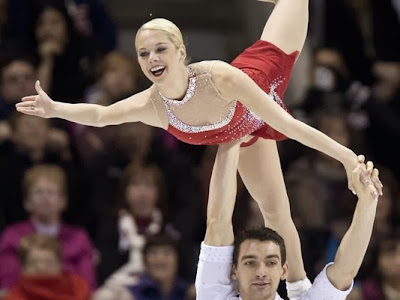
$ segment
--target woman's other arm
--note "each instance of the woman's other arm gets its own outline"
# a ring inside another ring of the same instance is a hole
[[[147,90],[134,95],[108,106],[103,106],[95,104],[80,103],[76,104],[72,104],[54,101],[45,93],[41,87],[39,82],[36,82],[35,87],[38,95],[24,97],[21,102],[16,104],[16,108],[20,112],[45,118],[61,118],[73,122],[85,125],[100,127],[111,125],[116,125],[127,122],[135,122],[139,121],[152,126],[163,127],[151,102],[149,91]]]

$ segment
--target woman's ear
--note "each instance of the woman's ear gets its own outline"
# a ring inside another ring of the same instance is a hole
[[[182,45],[179,50],[180,57],[180,61],[185,61],[187,55],[186,48],[184,45]]]

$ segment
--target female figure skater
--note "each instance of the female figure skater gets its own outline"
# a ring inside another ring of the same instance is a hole
[[[17,105],[17,111],[46,118],[55,117],[90,126],[104,126],[138,121],[167,130],[182,141],[194,144],[213,144],[226,143],[237,140],[243,141],[238,164],[238,170],[249,192],[266,214],[263,218],[269,220],[268,226],[277,230],[284,238],[289,249],[295,249],[287,259],[292,268],[287,281],[295,281],[305,278],[301,254],[300,240],[290,214],[290,209],[285,187],[275,140],[280,140],[289,137],[320,151],[338,160],[344,165],[351,189],[351,171],[357,166],[357,156],[353,151],[339,144],[322,133],[295,119],[287,112],[282,100],[293,65],[304,44],[308,23],[308,0],[277,0],[276,5],[266,24],[260,39],[236,58],[231,65],[220,61],[205,61],[189,65],[185,65],[186,51],[180,30],[176,25],[166,19],[154,19],[143,25],[137,32],[135,43],[139,63],[143,72],[154,83],[150,88],[107,107],[93,104],[70,104],[53,101],[41,88],[39,82],[35,83],[38,95],[25,97]]]

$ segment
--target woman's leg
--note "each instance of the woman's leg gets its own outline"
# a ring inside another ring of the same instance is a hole
[[[267,41],[273,44],[288,54],[297,51],[301,52],[306,38],[308,26],[309,13],[308,8],[309,4],[309,0],[275,0],[276,4],[274,9],[268,19],[261,36],[261,40]]]
[[[275,141],[260,139],[250,146],[241,148],[240,152],[238,169],[241,177],[251,196],[257,201],[265,220],[266,226],[270,227],[278,232],[284,238],[287,249],[287,259],[289,266],[289,272],[288,281],[291,282],[300,280],[305,278],[306,274],[304,269],[301,251],[301,246],[299,236],[291,217],[289,201],[285,185],[281,168],[279,155]]]

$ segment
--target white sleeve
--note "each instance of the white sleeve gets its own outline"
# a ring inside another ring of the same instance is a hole
[[[286,280],[286,288],[289,299],[297,299],[312,287],[310,280],[307,277],[302,280],[301,280],[294,282],[287,282]]]
[[[347,296],[353,288],[353,282],[347,290],[343,291],[338,289],[332,285],[327,276],[326,271],[327,267],[333,263],[329,263],[325,267],[319,274],[315,279],[313,284],[311,288],[298,298],[289,298],[292,300],[345,300]]]
[[[219,300],[226,299],[230,297],[235,296],[236,292],[234,285],[231,280],[230,277],[232,265],[233,246],[226,246],[218,247],[205,245],[203,241],[201,248],[195,284],[196,288],[197,300],[208,300],[212,299]]]

